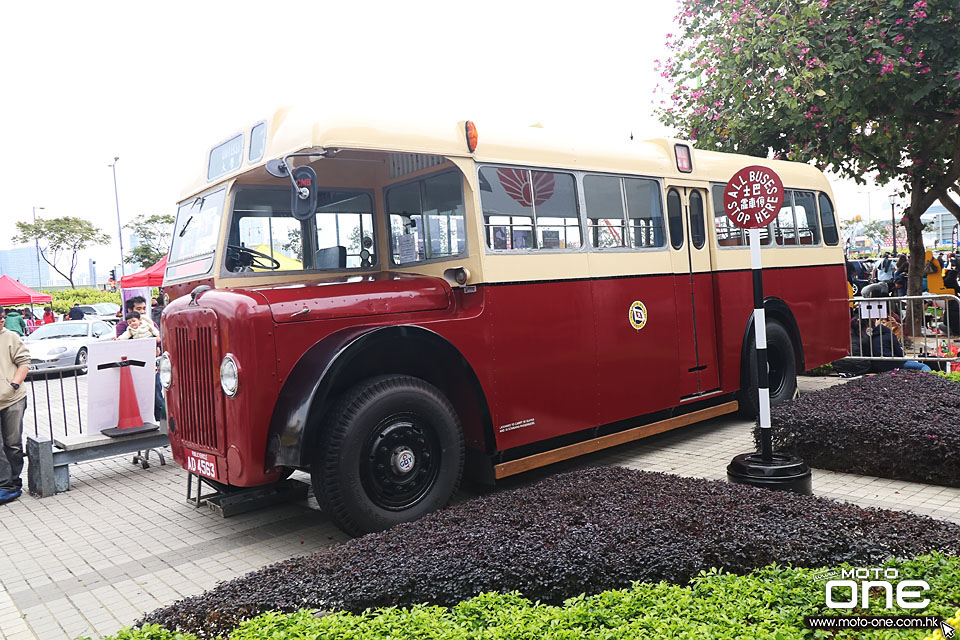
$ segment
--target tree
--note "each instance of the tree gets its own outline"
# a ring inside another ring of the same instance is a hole
[[[680,34],[667,40],[673,56],[662,64],[662,75],[673,86],[671,96],[658,111],[662,120],[696,141],[700,147],[808,162],[863,184],[869,175],[878,185],[898,181],[911,201],[905,212],[910,258],[909,295],[920,294],[924,263],[921,216],[937,199],[960,220],[960,206],[950,196],[960,194],[960,40],[957,36],[960,5],[950,0],[683,0],[678,18]]]
[[[145,268],[154,264],[168,253],[169,248],[175,222],[174,216],[167,214],[156,214],[145,218],[139,219],[124,226],[124,228],[132,230],[140,241],[138,245],[132,248],[124,258],[125,263],[137,264]]]
[[[18,234],[13,238],[13,242],[25,244],[38,242],[40,247],[40,255],[54,270],[68,280],[72,288],[76,288],[73,279],[79,252],[91,246],[106,244],[111,238],[90,222],[80,218],[67,216],[53,219],[40,219],[33,223],[16,222]],[[69,265],[65,271],[56,265],[67,256]]]

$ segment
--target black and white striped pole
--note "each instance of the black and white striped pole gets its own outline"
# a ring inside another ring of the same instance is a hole
[[[756,360],[757,399],[760,451],[735,456],[727,468],[728,479],[732,482],[805,494],[812,494],[812,475],[808,466],[796,456],[773,452],[770,408],[769,379],[760,238],[760,228],[765,227],[778,215],[784,203],[785,191],[780,177],[770,168],[755,165],[744,168],[735,174],[727,184],[724,194],[724,208],[727,216],[735,225],[749,231],[754,306],[752,320]],[[752,394],[753,390],[748,388],[745,393]]]

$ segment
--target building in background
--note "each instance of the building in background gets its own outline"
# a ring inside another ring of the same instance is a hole
[[[48,264],[41,259],[38,268],[36,248],[32,247],[21,247],[12,249],[0,250],[0,275],[7,275],[19,281],[26,286],[36,289],[53,284]]]

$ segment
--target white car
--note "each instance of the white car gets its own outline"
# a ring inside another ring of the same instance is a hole
[[[93,342],[112,340],[115,336],[115,329],[106,322],[99,320],[76,320],[51,323],[41,326],[23,340],[31,355],[30,374],[39,373],[63,367],[86,364],[89,344]]]

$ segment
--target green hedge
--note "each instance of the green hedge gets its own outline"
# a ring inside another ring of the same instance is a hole
[[[53,291],[44,291],[52,296],[52,306],[55,313],[60,314],[66,313],[74,305],[84,305],[105,302],[109,302],[121,305],[120,291],[113,292],[92,288],[79,288],[77,289],[72,289]]]
[[[935,374],[948,380],[955,382],[960,382],[960,372],[950,372],[950,373],[939,371],[934,371]]]
[[[808,615],[835,615],[825,608],[824,581],[840,577],[837,570],[792,569],[771,565],[744,577],[718,571],[703,572],[685,586],[663,583],[636,583],[631,589],[607,591],[594,596],[571,598],[562,607],[532,603],[518,594],[486,593],[450,608],[421,605],[407,609],[387,608],[355,615],[342,612],[318,618],[306,610],[290,614],[271,612],[245,622],[229,635],[229,640],[359,639],[428,638],[437,640],[580,639],[683,638],[733,639],[740,638],[787,640],[818,637],[843,638],[921,638],[931,634],[925,630],[815,632],[804,627],[803,618]],[[924,611],[880,610],[880,598],[873,599],[870,615],[912,613],[956,617],[957,596],[960,592],[960,558],[935,554],[904,561],[890,561],[884,566],[897,568],[901,579],[924,579],[931,585],[930,606]],[[196,640],[196,636],[167,631],[153,624],[138,630],[125,629],[106,640]],[[867,613],[858,609],[843,614]]]

